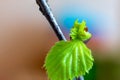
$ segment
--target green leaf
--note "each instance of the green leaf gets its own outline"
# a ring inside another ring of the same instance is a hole
[[[45,65],[44,65],[47,71],[48,75],[48,76],[50,79],[51,80],[69,80],[69,79],[71,80],[76,77],[78,77],[82,75],[85,75],[86,72],[87,74],[92,67],[93,63],[93,58],[91,54],[91,50],[87,48],[85,44],[81,41],[76,40],[74,41],[70,41],[64,42],[66,41],[61,41],[55,44],[50,51],[47,56],[45,61]]]
[[[89,39],[89,37],[90,39],[92,35],[90,35],[92,34],[88,32],[88,28],[86,27],[86,23],[87,22],[83,21],[80,23],[79,24],[78,20],[76,20],[73,27],[70,32],[70,36],[72,40],[74,40],[78,39],[82,41],[85,41]]]
[[[92,51],[88,48],[86,46],[83,41],[88,40],[91,36],[92,35],[88,32],[87,31],[86,22],[84,21],[81,22],[83,23],[79,23],[78,20],[76,20],[74,25],[70,32],[71,41],[61,41],[56,43],[51,49],[47,55],[47,57],[46,57],[44,66],[47,71],[48,76],[50,80],[71,80],[78,77],[87,74],[85,73],[89,73],[89,70],[92,68],[94,59],[93,58],[91,52]]]

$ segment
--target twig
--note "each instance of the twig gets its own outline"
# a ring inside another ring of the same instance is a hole
[[[37,4],[40,6],[40,10],[47,19],[53,29],[59,40],[65,40],[66,42],[66,39],[61,30],[57,23],[55,18],[54,17],[52,12],[51,11],[50,7],[48,5],[46,0],[36,0]]]
[[[62,40],[67,41],[60,28],[56,21],[56,19],[55,19],[51,10],[48,4],[47,5],[47,0],[36,0],[36,1],[39,6],[40,11],[41,11],[48,21],[53,29],[59,40]],[[81,77],[73,79],[74,80],[84,80],[84,79],[81,75]]]

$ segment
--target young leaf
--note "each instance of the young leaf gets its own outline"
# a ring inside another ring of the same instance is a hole
[[[45,60],[45,65],[44,63],[45,68],[47,71],[48,76],[50,79],[51,80],[71,80],[76,77],[78,77],[84,75],[86,74],[84,73],[88,73],[91,68],[92,68],[94,59],[93,58],[91,54],[91,50],[88,48],[86,46],[83,41],[84,41],[90,38],[91,36],[91,35],[86,29],[86,24],[84,20],[82,23],[80,23],[77,21],[75,21],[75,23],[70,33],[71,41],[62,41],[58,42],[52,47],[47,56]]]

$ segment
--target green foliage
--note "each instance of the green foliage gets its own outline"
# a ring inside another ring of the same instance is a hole
[[[81,22],[83,23],[79,23],[78,20],[76,20],[73,27],[70,32],[70,37],[71,35],[72,40],[78,39],[82,41],[89,40],[87,39],[91,38],[91,34],[88,32],[88,28],[86,26],[86,22],[84,21]]]
[[[96,80],[96,64],[94,62],[92,69],[88,72],[90,73],[88,73],[84,76],[84,80]]]
[[[44,66],[47,71],[48,76],[50,80],[69,80],[69,79],[71,80],[76,77],[78,77],[84,75],[89,72],[90,69],[92,68],[94,59],[93,58],[91,54],[91,50],[85,45],[83,41],[89,39],[91,36],[91,34],[86,31],[85,28],[86,28],[85,21],[84,21],[81,23],[80,23],[77,21],[75,21],[75,23],[72,29],[71,30],[70,37],[73,39],[70,41],[62,41],[58,42],[52,47],[47,56],[45,60],[45,62]]]

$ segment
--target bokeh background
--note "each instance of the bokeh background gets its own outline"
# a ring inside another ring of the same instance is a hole
[[[0,0],[0,80],[47,80],[47,76],[44,70],[43,66],[45,57],[47,53],[53,44],[59,40],[57,38],[44,16],[39,12],[39,8],[36,4],[35,0]],[[76,19],[79,19],[79,21],[85,20],[89,29],[89,30],[93,35],[92,39],[87,43],[88,47],[92,49],[94,58],[95,58],[96,68],[96,80],[120,80],[120,30],[120,5],[120,1],[118,0],[48,0],[54,14],[54,15],[62,30],[67,39],[69,39],[69,31],[73,24]]]

